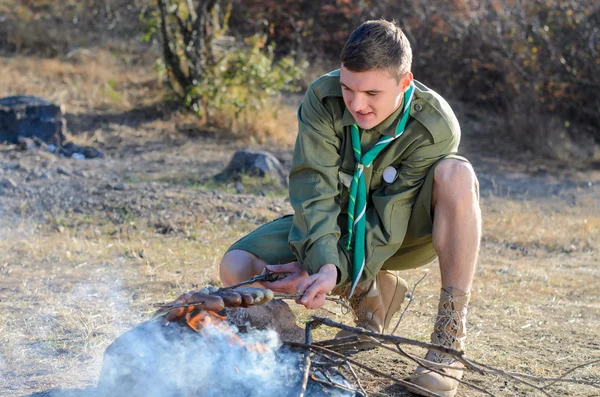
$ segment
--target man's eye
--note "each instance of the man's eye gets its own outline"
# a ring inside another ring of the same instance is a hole
[[[367,95],[370,96],[376,96],[377,94],[378,93],[367,92]]]

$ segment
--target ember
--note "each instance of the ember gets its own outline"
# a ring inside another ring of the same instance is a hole
[[[225,311],[215,312],[201,307],[220,308],[212,298],[229,293],[250,294],[254,303],[264,303],[272,297],[272,291],[246,288],[242,290],[219,291],[215,290],[183,295],[178,300],[159,311],[162,316],[142,324],[122,335],[106,349],[97,392],[102,396],[147,396],[151,397],[200,396],[297,396],[302,385],[303,368],[303,355],[294,349],[283,346],[275,330],[252,330],[243,334],[226,319]],[[341,374],[334,370],[321,368],[312,372],[305,396],[354,396],[351,385]],[[239,307],[237,298],[229,294],[226,306],[234,306],[227,311],[246,310]]]

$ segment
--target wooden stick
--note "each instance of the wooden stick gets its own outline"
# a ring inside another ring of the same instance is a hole
[[[357,384],[364,396],[364,397],[368,397],[368,395],[366,391],[363,387],[358,376],[357,375],[347,358],[344,358],[344,361],[348,368],[350,372],[353,376]]]
[[[419,386],[406,381],[381,372],[364,364],[358,362],[348,357],[323,347],[314,345],[309,345],[301,343],[288,341],[284,343],[290,346],[299,347],[319,351],[338,358],[346,360],[355,365],[377,375],[394,381],[404,386],[411,391],[416,391],[421,395],[427,397],[443,397],[438,394],[429,391]]]
[[[269,282],[273,282],[278,280],[288,274],[285,273],[276,273],[268,271],[267,272],[254,276],[247,280],[225,287],[218,288],[218,291],[224,291],[234,289],[243,285],[253,284],[253,283],[262,281]]]
[[[416,346],[430,350],[433,350],[450,355],[462,363],[469,368],[482,374],[485,372],[476,365],[463,357],[464,352],[438,345],[422,342],[416,340],[395,336],[375,333],[361,328],[353,327],[340,323],[334,321],[328,318],[317,316],[313,316],[313,320],[326,325],[358,334],[374,337],[380,340],[387,341],[393,344],[406,344]]]
[[[304,397],[307,389],[308,381],[309,374],[311,365],[310,350],[304,351],[303,364],[303,374],[301,388],[300,392],[299,397]],[[312,336],[311,332],[313,321],[311,321],[306,324],[305,331],[305,342],[309,347],[312,343]]]
[[[395,327],[391,333],[391,335],[394,335],[403,318],[409,307],[413,301],[416,288],[428,275],[428,273],[425,273],[414,285],[412,290],[411,293],[408,304],[405,307],[399,318]]]
[[[301,298],[304,294],[275,294],[273,299],[292,299],[296,300]],[[345,300],[327,296],[325,299],[332,302],[336,303],[348,309],[352,310],[352,309]]]

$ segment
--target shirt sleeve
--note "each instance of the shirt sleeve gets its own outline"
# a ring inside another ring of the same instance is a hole
[[[460,134],[454,134],[442,141],[436,143],[427,132],[423,131],[410,154],[401,163],[397,179],[391,184],[374,192],[372,196],[373,205],[367,212],[367,230],[366,241],[367,247],[371,247],[371,253],[374,246],[385,247],[378,249],[378,255],[367,258],[366,269],[366,278],[374,277],[385,261],[395,253],[401,246],[406,235],[409,222],[415,202],[429,170],[435,163],[446,156],[457,152],[460,138]]]
[[[317,273],[323,265],[330,263],[336,265],[343,280],[349,270],[340,268],[338,245],[340,230],[336,219],[340,213],[340,205],[336,198],[339,194],[338,171],[341,163],[340,150],[341,140],[335,131],[333,111],[320,101],[313,89],[309,89],[298,111],[298,119],[299,127],[289,179],[290,201],[294,211],[293,223],[289,236],[289,242],[291,249],[304,269],[311,274]]]

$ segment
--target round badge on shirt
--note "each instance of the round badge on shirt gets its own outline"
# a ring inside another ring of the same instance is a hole
[[[384,169],[383,174],[383,179],[388,183],[392,183],[395,179],[397,175],[397,171],[394,167],[390,166],[389,166]]]

